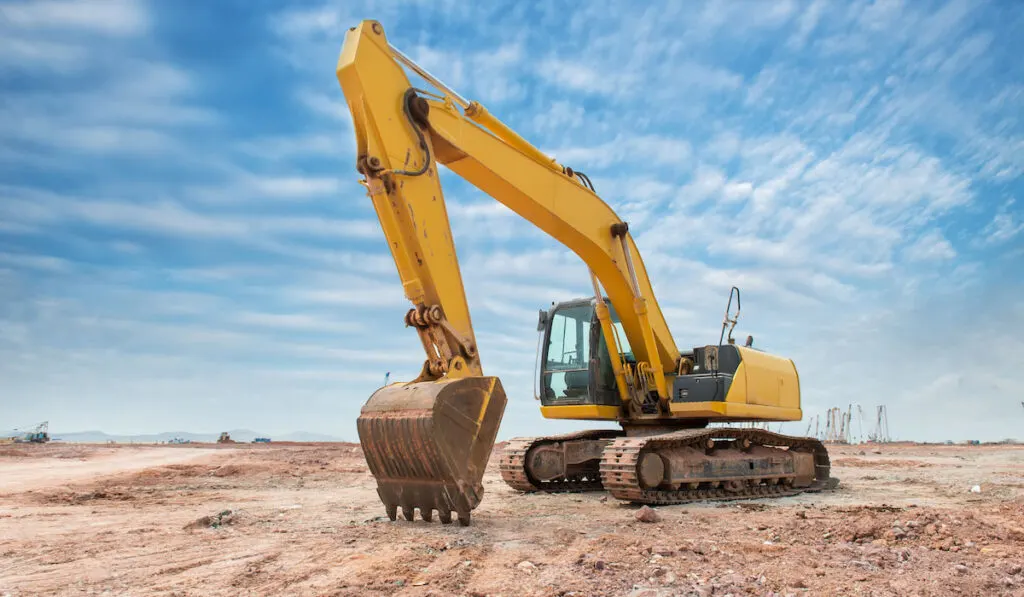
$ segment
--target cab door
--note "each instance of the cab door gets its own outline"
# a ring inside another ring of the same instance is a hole
[[[591,299],[581,299],[556,305],[542,315],[544,331],[539,381],[542,404],[546,406],[591,404],[617,406],[621,404],[607,347]],[[612,311],[613,323],[618,323],[618,319]]]

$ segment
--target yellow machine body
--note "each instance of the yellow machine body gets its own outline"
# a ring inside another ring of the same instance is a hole
[[[723,400],[714,401],[688,402],[673,400],[670,404],[670,416],[681,418],[708,419],[713,422],[724,421],[797,421],[802,419],[799,378],[795,365],[792,360],[744,347],[737,347],[741,356],[741,361],[732,378],[731,385]],[[564,419],[617,421],[622,417],[622,409],[617,406],[591,404],[569,405],[541,406],[542,416],[549,419]]]
[[[713,421],[754,421],[758,420],[781,421],[797,421],[802,419],[799,380],[795,365],[792,360],[744,347],[736,347],[742,358],[733,376],[728,392],[722,401],[687,402],[673,401],[671,405],[672,415],[688,417],[706,417]]]

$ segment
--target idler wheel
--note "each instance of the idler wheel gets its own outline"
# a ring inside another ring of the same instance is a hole
[[[661,484],[664,478],[665,472],[665,467],[663,459],[657,454],[652,452],[648,452],[642,456],[639,465],[639,476],[641,484],[645,488],[654,488]]]

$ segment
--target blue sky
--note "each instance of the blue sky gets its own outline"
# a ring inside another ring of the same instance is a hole
[[[599,192],[631,225],[669,324],[681,347],[715,342],[730,285],[742,287],[744,308],[737,334],[797,361],[807,419],[833,406],[886,404],[895,436],[928,440],[1022,437],[1024,386],[1024,68],[1023,13],[1016,2],[663,2],[636,9],[626,3],[312,2],[0,2],[0,3],[0,429],[49,420],[56,431],[93,429],[119,433],[250,428],[272,434],[301,429],[352,438],[359,407],[391,370],[393,380],[414,378],[424,357],[416,335],[401,324],[407,305],[377,222],[355,172],[351,123],[333,71],[345,30],[365,17],[381,20],[391,41],[464,96],[479,100],[508,124],[562,162],[589,174]],[[531,395],[537,308],[590,292],[585,266],[574,255],[447,170],[442,173],[485,372],[501,376],[510,397],[500,437],[580,428],[588,424],[544,422]],[[806,421],[784,430],[803,434]]]

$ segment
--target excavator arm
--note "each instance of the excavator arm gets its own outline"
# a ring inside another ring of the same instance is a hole
[[[628,226],[584,181],[588,179],[548,157],[488,113],[478,102],[467,102],[388,44],[380,23],[368,20],[348,32],[336,73],[351,111],[357,140],[358,164],[396,263],[408,299],[414,306],[406,321],[418,328],[428,357],[419,380],[437,379],[443,376],[483,375],[437,168],[441,163],[579,255],[599,283],[616,311],[635,357],[660,398],[668,399],[664,370],[673,371],[679,356]],[[401,64],[408,66],[443,92],[441,96],[413,88]]]
[[[625,222],[594,192],[588,178],[549,158],[487,112],[479,103],[466,101],[389,44],[379,21],[364,21],[346,33],[336,73],[352,117],[357,146],[357,168],[373,204],[411,307],[404,319],[420,336],[426,356],[420,375],[411,382],[390,384],[374,393],[362,409],[357,426],[370,469],[378,481],[378,492],[392,519],[400,506],[409,520],[417,507],[427,520],[435,509],[443,522],[450,522],[453,510],[466,525],[483,492],[481,480],[507,400],[499,380],[483,374],[437,166],[442,164],[524,218],[578,255],[589,268],[596,298],[602,299],[601,286],[618,316],[634,357],[632,364],[620,360],[605,300],[594,302],[614,368],[617,388],[624,403],[642,394],[657,398],[667,408],[670,391],[665,373],[672,374],[680,357],[655,298],[646,270]],[[435,87],[437,92],[413,88],[403,64]]]

